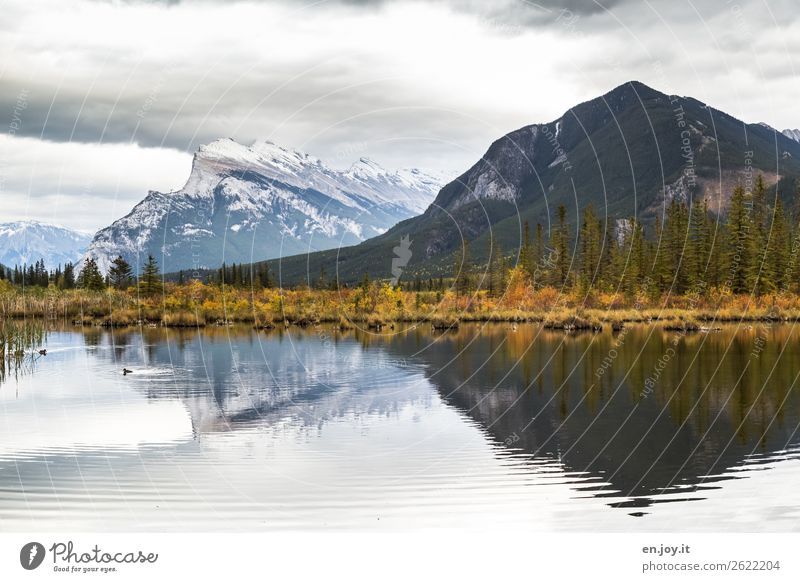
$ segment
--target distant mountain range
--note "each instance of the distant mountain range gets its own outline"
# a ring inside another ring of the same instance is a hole
[[[90,243],[92,235],[63,227],[34,221],[16,221],[12,222],[0,223],[0,263],[11,268],[17,265],[32,264],[39,260],[43,259],[47,268],[54,268],[58,265],[68,262],[77,263]]]
[[[552,122],[525,126],[497,140],[469,170],[442,188],[433,204],[421,215],[402,222],[391,230],[356,246],[269,262],[273,272],[279,272],[284,285],[300,282],[335,263],[340,282],[357,281],[367,272],[373,278],[392,278],[392,263],[401,240],[411,241],[404,252],[411,256],[403,272],[425,276],[448,273],[464,239],[469,242],[473,259],[486,257],[490,236],[508,252],[520,248],[524,222],[543,224],[546,232],[557,219],[557,206],[564,204],[573,233],[582,209],[591,202],[600,215],[610,219],[637,216],[652,223],[660,215],[666,201],[704,196],[713,212],[725,212],[734,185],[752,180],[756,172],[763,174],[767,183],[787,199],[793,194],[800,171],[800,144],[789,136],[758,123],[748,124],[692,98],[665,94],[632,80],[589,102],[576,105]]]
[[[424,212],[439,189],[443,181],[414,168],[392,172],[363,157],[347,171],[336,171],[315,157],[265,141],[246,146],[231,139],[221,139],[199,148],[194,157],[191,173],[184,187],[175,192],[164,193],[152,191],[127,215],[95,235],[85,254],[96,259],[104,272],[114,258],[121,255],[133,265],[141,266],[149,253],[155,256],[165,272],[202,267],[216,268],[223,263],[240,263],[352,245],[384,233],[398,222]]]

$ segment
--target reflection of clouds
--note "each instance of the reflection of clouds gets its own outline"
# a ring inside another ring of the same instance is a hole
[[[85,345],[83,334],[51,332],[48,337],[48,356],[38,359],[36,371],[12,388],[14,383],[8,383],[0,389],[0,410],[4,419],[0,424],[0,459],[26,458],[41,455],[79,454],[83,451],[135,451],[142,447],[183,442],[192,438],[191,420],[184,406],[174,400],[152,400],[133,388],[137,383],[162,381],[172,375],[169,367],[139,367],[136,372],[138,379],[122,376],[115,362],[101,366],[95,364],[113,357],[108,335],[91,335],[94,345]]]
[[[65,408],[31,408],[23,411],[6,408],[4,421],[0,426],[0,459],[31,457],[39,455],[78,454],[83,450],[136,451],[139,447],[152,446],[169,446],[192,439],[191,421],[185,408],[175,401],[148,401],[141,399],[119,403],[106,402]]]

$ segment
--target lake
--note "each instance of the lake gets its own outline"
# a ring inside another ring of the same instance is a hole
[[[354,529],[481,528],[592,531],[779,531],[800,529],[800,403],[797,382],[800,371],[800,331],[786,324],[731,325],[708,333],[669,332],[651,325],[630,326],[619,332],[573,334],[544,330],[539,324],[463,324],[457,331],[435,332],[423,324],[375,333],[359,330],[340,332],[330,325],[263,332],[240,327],[214,327],[201,330],[64,328],[48,332],[47,353],[19,376],[8,376],[0,386],[0,531],[226,531]]]

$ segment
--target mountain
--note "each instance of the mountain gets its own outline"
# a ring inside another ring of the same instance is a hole
[[[371,160],[362,158],[346,171],[335,171],[316,158],[266,141],[247,146],[230,139],[221,139],[200,147],[194,156],[191,173],[184,187],[175,192],[164,193],[152,191],[127,215],[96,234],[85,255],[96,259],[105,272],[111,261],[120,254],[133,265],[141,265],[149,253],[155,256],[165,272],[204,267],[216,268],[224,262],[247,262],[355,244],[385,232],[398,222],[423,212],[430,204],[442,182],[416,169],[389,172]]]
[[[17,265],[32,264],[40,259],[44,260],[47,268],[54,268],[58,265],[68,262],[76,262],[80,259],[93,237],[89,234],[59,226],[32,221],[17,221],[15,222],[0,223],[0,264],[10,267]]]
[[[408,237],[403,253],[410,256],[403,271],[425,277],[449,273],[456,253],[460,253],[462,239],[470,242],[472,258],[479,260],[487,254],[490,234],[506,252],[520,248],[524,223],[544,225],[545,233],[556,220],[558,206],[564,204],[573,233],[583,207],[591,203],[601,216],[616,219],[637,216],[651,224],[660,216],[665,203],[675,198],[683,200],[696,196],[704,196],[713,212],[724,213],[734,186],[754,179],[755,172],[762,173],[770,187],[787,197],[794,191],[794,181],[800,174],[800,143],[761,124],[748,124],[690,97],[665,94],[633,80],[597,98],[574,106],[553,122],[526,126],[499,138],[471,168],[441,189],[432,205],[420,216],[401,222],[386,233],[356,246],[269,262],[286,285],[304,280],[307,273],[318,273],[321,266],[338,261],[335,268],[341,282],[357,281],[367,272],[373,278],[390,278],[397,265],[395,249]]]
[[[791,139],[797,142],[800,142],[800,129],[785,129],[782,133]]]

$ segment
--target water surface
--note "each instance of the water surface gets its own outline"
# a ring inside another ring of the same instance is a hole
[[[29,372],[0,384],[0,530],[219,531],[294,529],[526,528],[540,530],[629,531],[675,530],[775,531],[800,529],[800,481],[797,376],[800,371],[800,333],[789,325],[729,326],[718,332],[685,334],[638,325],[617,333],[572,335],[544,330],[536,324],[473,324],[447,334],[412,326],[383,334],[335,331],[330,325],[265,333],[233,327],[186,330],[151,329],[50,331],[47,352]]]

